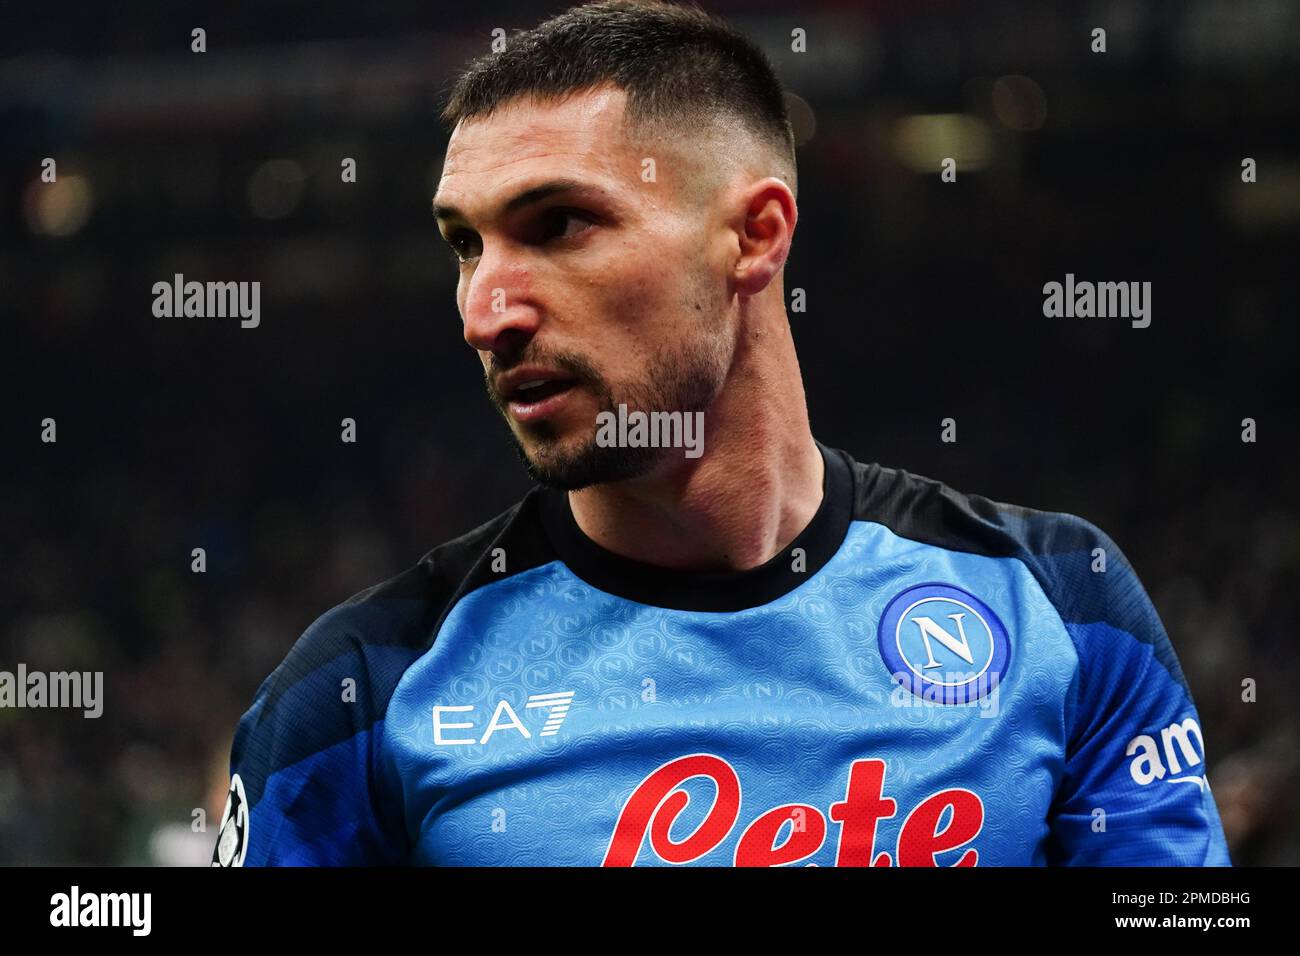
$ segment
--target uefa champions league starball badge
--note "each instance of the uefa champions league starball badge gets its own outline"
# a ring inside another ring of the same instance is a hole
[[[243,865],[248,842],[249,820],[248,808],[243,785],[239,775],[235,773],[232,777],[224,810],[212,866],[227,867],[239,867]]]

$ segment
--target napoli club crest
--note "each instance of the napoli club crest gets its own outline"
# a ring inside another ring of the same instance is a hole
[[[927,583],[914,586],[895,596],[886,606],[879,625],[878,639],[881,655],[893,678],[922,699],[944,704],[967,704],[995,690],[1010,664],[1011,647],[1007,629],[988,605],[964,589],[941,583]]]

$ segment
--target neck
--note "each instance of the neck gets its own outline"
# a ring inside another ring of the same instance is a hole
[[[720,397],[704,412],[704,451],[698,459],[686,459],[680,450],[670,448],[658,468],[637,479],[594,486],[568,494],[573,517],[585,535],[607,550],[646,563],[677,569],[745,570],[762,565],[785,548],[809,524],[821,503],[824,463],[810,431],[801,378],[788,323],[783,311],[746,329]]]

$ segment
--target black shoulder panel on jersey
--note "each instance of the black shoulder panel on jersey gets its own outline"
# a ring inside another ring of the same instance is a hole
[[[994,501],[979,495],[962,493],[940,481],[911,473],[905,470],[855,462],[856,489],[854,519],[880,523],[903,537],[952,550],[998,557],[1013,556],[1029,548],[1024,534],[1035,524],[1048,525],[1056,519],[1070,516],[1042,512]],[[1088,539],[1081,529],[1062,525],[1055,540],[1040,539],[1039,544],[1062,550],[1072,550],[1086,546]]]
[[[536,494],[531,492],[520,503],[485,524],[428,552],[414,566],[387,580],[358,593],[321,615],[309,626],[259,690],[253,707],[241,722],[234,749],[235,763],[243,756],[250,738],[269,735],[274,738],[274,754],[261,761],[267,775],[368,729],[384,715],[389,700],[405,670],[433,644],[443,619],[460,598],[482,585],[517,574],[553,559],[537,518]],[[338,707],[340,681],[350,678],[357,683],[354,705]],[[504,559],[505,571],[493,571],[494,557]]]
[[[995,501],[979,495],[962,493],[939,481],[897,469],[855,462],[855,520],[877,522],[901,537],[950,550],[994,557],[1015,557],[1027,566],[1066,624],[1102,622],[1132,634],[1136,639],[1152,644],[1158,659],[1186,690],[1186,680],[1158,616],[1126,556],[1107,534],[1081,517],[1061,512],[1047,512]]]

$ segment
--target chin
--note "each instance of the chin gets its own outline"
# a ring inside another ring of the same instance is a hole
[[[546,440],[515,438],[515,447],[531,478],[544,486],[567,491],[579,490],[594,485],[626,480],[642,476],[652,470],[659,461],[665,448],[622,448],[597,446],[594,434],[567,442],[558,439]]]

